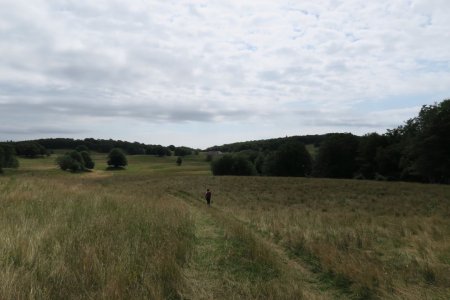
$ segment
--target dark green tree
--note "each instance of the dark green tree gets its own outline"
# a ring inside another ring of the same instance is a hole
[[[427,182],[442,183],[449,183],[450,179],[450,99],[432,105],[424,105],[416,118],[408,120],[405,126],[403,127],[404,131],[415,133],[406,136],[406,145],[404,151],[404,160],[408,172],[417,175]],[[404,169],[403,174],[407,173]]]
[[[358,137],[348,133],[340,133],[336,134],[332,134],[327,137],[320,147],[316,159],[316,163],[314,167],[314,175],[318,177],[339,178],[352,178],[357,170],[356,158],[358,146]]]
[[[5,154],[3,149],[0,145],[0,173],[3,173],[3,167],[5,156]]]
[[[85,145],[79,145],[74,149],[79,152],[85,151],[88,152],[89,150],[89,148]]]
[[[0,147],[3,151],[3,158],[1,162],[0,163],[5,168],[18,168],[19,166],[19,162],[16,156],[15,148],[13,145],[9,144],[1,144]]]
[[[231,175],[242,176],[250,176],[258,174],[254,165],[248,158],[248,157],[241,155],[237,155],[233,156],[233,162],[231,170]]]
[[[95,164],[90,155],[89,152],[85,151],[80,152],[80,153],[84,162],[84,167],[87,169],[93,169],[95,166]]]
[[[312,159],[309,153],[303,144],[297,141],[290,141],[280,146],[280,148],[272,155],[266,156],[265,171],[266,175],[275,176],[290,176],[294,177],[305,176],[311,174],[312,166]]]
[[[224,156],[216,158],[215,159],[211,161],[211,168],[213,175],[232,175],[232,171],[233,159],[232,155],[228,154],[224,155]]]
[[[185,147],[176,147],[174,151],[174,155],[177,156],[184,156],[191,155],[193,151],[192,150],[191,148]]]
[[[126,156],[120,148],[115,148],[111,150],[112,151],[108,154],[108,158],[107,165],[116,168],[120,167],[124,167],[128,164]]]
[[[82,169],[80,162],[72,158],[69,154],[64,154],[66,155],[59,156],[56,160],[57,163],[61,170],[65,170],[63,171],[69,170],[73,172],[81,171]]]
[[[47,155],[47,152],[45,148],[41,145],[35,142],[20,142],[15,145],[15,148],[17,155],[26,157],[30,158],[34,158],[42,156]]]
[[[73,172],[77,172],[85,170],[85,162],[81,153],[75,150],[58,157],[56,161],[59,166],[62,170],[69,170]]]
[[[380,135],[377,133],[371,133],[365,135],[361,137],[359,142],[356,160],[358,165],[358,171],[361,176],[366,179],[374,179],[376,174],[378,170],[377,161],[377,151],[381,148],[387,146],[387,140],[385,136]]]

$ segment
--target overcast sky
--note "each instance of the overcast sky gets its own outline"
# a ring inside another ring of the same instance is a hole
[[[386,0],[368,1],[348,0],[274,1],[216,0],[201,1],[75,0],[0,0],[0,140],[18,140],[48,137],[109,138],[163,145],[176,144],[202,148],[232,142],[275,137],[333,132],[349,132],[360,134],[376,131],[382,133],[416,115],[422,105],[450,98],[450,0]]]

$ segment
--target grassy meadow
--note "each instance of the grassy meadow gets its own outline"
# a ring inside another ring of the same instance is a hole
[[[56,167],[55,156],[38,159],[21,159],[19,170],[7,170],[0,177],[0,299],[373,299],[450,299],[450,186],[387,182],[299,178],[241,177],[212,177],[203,155],[185,157],[181,166],[175,164],[176,157],[128,156],[129,168],[121,171],[106,171],[106,155],[93,154],[96,166],[93,172],[75,174],[61,171]],[[213,190],[212,207],[207,208],[202,197],[207,187]]]

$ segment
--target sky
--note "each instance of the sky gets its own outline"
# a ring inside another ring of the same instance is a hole
[[[382,133],[417,115],[421,107],[450,98],[450,0],[379,0],[375,1],[339,0],[290,1],[278,0],[137,1],[97,0],[0,0],[0,140],[20,140],[54,137],[83,138],[91,137],[200,148],[234,142],[297,135],[348,132],[360,135],[371,132]]]

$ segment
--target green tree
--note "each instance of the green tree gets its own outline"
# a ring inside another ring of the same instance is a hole
[[[233,159],[232,155],[228,154],[227,154],[223,156],[215,159],[211,161],[211,168],[213,175],[232,175],[232,171]]]
[[[214,175],[228,175],[245,176],[249,176],[254,175],[257,173],[255,168],[252,162],[248,160],[248,158],[242,155],[232,155],[228,154],[221,157],[214,159],[211,163],[211,168]]]
[[[275,176],[291,176],[293,177],[306,176],[310,174],[312,169],[312,159],[304,144],[297,141],[291,141],[281,145],[277,151],[272,155],[266,156],[267,164],[266,162],[265,171],[266,175]]]
[[[13,145],[9,144],[1,144],[0,147],[3,151],[3,158],[1,162],[0,163],[2,164],[3,168],[18,168],[19,166],[19,162],[16,156],[15,148]]]
[[[69,170],[73,172],[77,172],[85,170],[85,162],[81,153],[74,150],[64,155],[58,157],[56,161],[59,166],[62,170]]]
[[[231,169],[231,175],[242,176],[250,176],[255,175],[257,174],[256,169],[253,163],[245,156],[240,155],[236,155],[233,157],[233,161]]]
[[[59,156],[56,161],[61,170],[65,170],[63,171],[69,170],[73,172],[81,171],[83,168],[79,161],[78,161],[73,158],[68,154],[64,154],[66,155]]]
[[[380,135],[376,133],[371,133],[363,136],[360,139],[357,152],[357,157],[358,171],[360,175],[364,178],[369,179],[374,179],[375,175],[378,170],[377,159],[377,151],[381,148],[387,146],[387,141],[385,136]]]
[[[187,147],[176,147],[174,151],[174,155],[177,156],[184,156],[191,155],[192,153],[192,149]]]
[[[89,152],[85,151],[80,152],[80,153],[84,162],[84,167],[87,169],[93,169],[95,167],[95,163],[94,162],[90,156]]]
[[[314,175],[318,177],[339,178],[352,178],[357,170],[356,156],[358,147],[358,137],[355,136],[349,133],[330,134],[323,142],[318,152],[314,169]]]
[[[3,167],[5,156],[5,154],[3,149],[0,145],[0,173],[3,173]]]
[[[47,155],[47,152],[45,148],[41,145],[35,142],[21,142],[16,144],[15,148],[16,152],[18,155],[30,158],[35,158],[41,156]]]
[[[424,105],[416,118],[408,120],[403,130],[415,133],[407,137],[406,146],[404,150],[405,159],[408,163],[407,166],[413,173],[415,172],[425,180],[429,182],[446,183],[450,182],[450,99],[431,105]]]
[[[84,151],[88,152],[89,150],[89,148],[85,145],[79,145],[74,149],[78,152],[80,152]]]
[[[116,168],[120,167],[124,167],[128,164],[126,156],[120,148],[113,148],[108,155],[108,159],[107,164],[108,166],[112,166]]]

